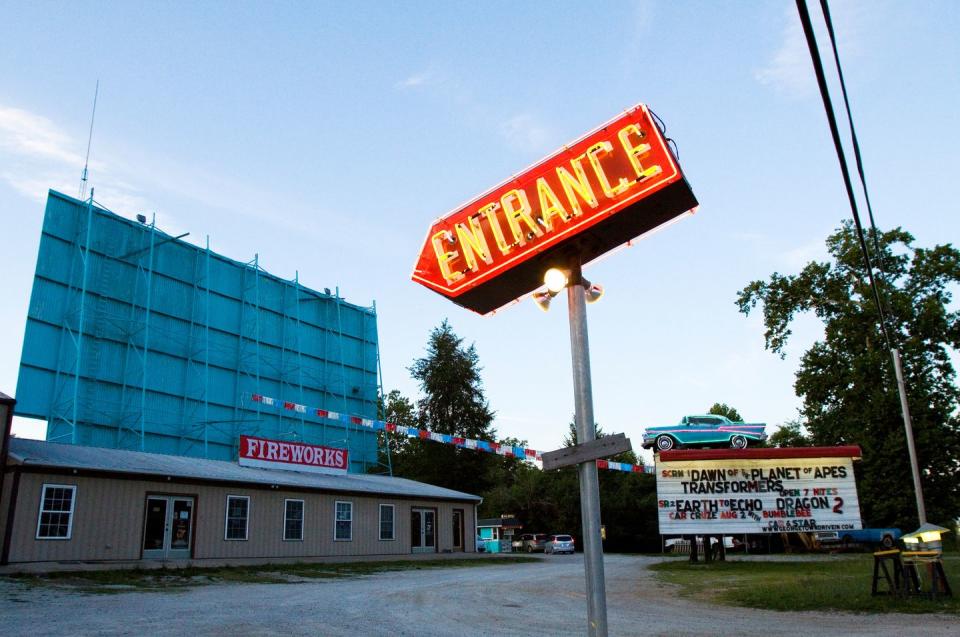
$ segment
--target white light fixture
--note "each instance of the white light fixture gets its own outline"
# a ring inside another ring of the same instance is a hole
[[[544,283],[549,291],[554,295],[558,293],[567,286],[569,279],[569,272],[558,268],[549,268],[544,275]]]
[[[546,290],[535,291],[532,295],[534,301],[541,310],[548,311],[550,303],[554,297],[571,283],[569,270],[557,268],[549,268],[544,275],[544,282]],[[595,303],[603,296],[604,290],[601,285],[592,283],[581,276],[579,283],[583,286],[586,303]]]
[[[533,299],[537,306],[544,312],[548,311],[551,300],[555,295],[547,291],[533,292]]]
[[[604,290],[602,286],[598,284],[590,284],[586,281],[584,281],[586,302],[589,304],[597,302],[604,295]]]
[[[914,550],[924,550],[942,552],[942,534],[950,532],[948,529],[928,523],[924,523],[915,531],[902,537],[905,546]]]

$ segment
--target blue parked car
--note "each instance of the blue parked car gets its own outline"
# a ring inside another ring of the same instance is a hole
[[[684,416],[679,424],[670,426],[647,428],[643,435],[642,448],[654,448],[658,451],[667,451],[677,447],[706,447],[727,446],[737,449],[745,449],[752,443],[758,443],[767,440],[764,423],[748,423],[734,422],[723,416],[717,415]]]
[[[818,541],[823,545],[838,545],[845,549],[851,548],[858,545],[863,546],[881,546],[886,549],[891,549],[896,545],[896,541],[902,536],[902,531],[898,528],[864,528],[866,529],[824,532],[819,532],[815,534]]]

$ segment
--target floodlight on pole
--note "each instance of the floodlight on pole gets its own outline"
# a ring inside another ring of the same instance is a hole
[[[584,280],[584,289],[585,299],[588,304],[594,303],[600,300],[604,294],[604,288],[598,284],[590,284],[588,281]]]
[[[597,302],[604,294],[604,289],[601,285],[592,283],[581,276],[576,280],[572,279],[570,270],[558,268],[549,268],[544,275],[544,284],[547,290],[539,290],[532,293],[532,297],[537,306],[544,312],[548,311],[551,301],[560,291],[573,285],[578,285],[582,287],[585,302],[589,304]]]
[[[543,311],[545,312],[549,310],[549,305],[555,294],[548,291],[538,291],[533,293],[532,297],[537,306]]]

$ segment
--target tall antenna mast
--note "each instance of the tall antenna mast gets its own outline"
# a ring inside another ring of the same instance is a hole
[[[93,108],[88,139],[88,143],[85,160],[85,164],[82,172],[79,197],[82,201],[85,196],[88,179],[88,167],[94,122],[99,86],[99,79],[97,79],[93,104]]]

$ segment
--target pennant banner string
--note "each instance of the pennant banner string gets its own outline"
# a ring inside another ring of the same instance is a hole
[[[506,457],[514,457],[537,463],[542,463],[542,452],[528,448],[487,441],[469,439],[396,424],[378,420],[365,418],[304,405],[258,394],[252,394],[250,401],[301,414],[308,414],[318,417],[379,431],[392,432],[414,438],[452,445],[457,447],[492,453]],[[598,468],[633,473],[654,473],[654,467],[610,461],[601,459],[596,461]]]

